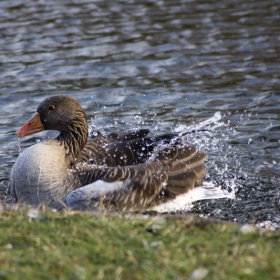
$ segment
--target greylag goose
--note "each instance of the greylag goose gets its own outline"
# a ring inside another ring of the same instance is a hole
[[[65,207],[83,210],[89,209],[126,210],[145,210],[169,201],[180,195],[188,192],[201,184],[206,173],[206,169],[203,163],[206,157],[205,153],[199,151],[192,145],[185,145],[178,134],[174,133],[153,137],[147,137],[149,131],[144,129],[124,135],[114,133],[104,136],[99,133],[88,136],[88,124],[85,112],[77,101],[69,96],[57,95],[45,99],[38,107],[34,116],[15,133],[19,138],[46,130],[56,130],[60,132],[57,138],[44,140],[24,150],[19,156],[12,169],[10,184],[11,196],[18,202],[36,205],[43,203],[52,208],[61,209]]]

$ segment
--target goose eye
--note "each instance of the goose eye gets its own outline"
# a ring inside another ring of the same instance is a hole
[[[54,110],[55,106],[53,105],[49,105],[48,110],[50,111]]]

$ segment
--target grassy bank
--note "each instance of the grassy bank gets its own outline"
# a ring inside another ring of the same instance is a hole
[[[0,279],[131,279],[280,279],[280,233],[254,230],[245,233],[241,230],[239,225],[201,220],[191,217],[132,215],[110,215],[98,216],[87,213],[53,213],[49,211],[40,214],[39,218],[30,218],[25,211],[1,211],[0,216]]]

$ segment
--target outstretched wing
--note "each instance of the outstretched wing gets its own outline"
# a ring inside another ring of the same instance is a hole
[[[87,209],[128,210],[143,210],[159,204],[171,199],[176,196],[187,192],[195,186],[200,184],[206,172],[205,166],[203,165],[206,155],[197,151],[194,146],[182,147],[172,146],[159,151],[154,161],[148,163],[136,165],[108,167],[100,166],[82,166],[75,173],[76,178],[79,180],[81,187],[71,192],[66,199],[66,203],[70,208],[83,210]]]

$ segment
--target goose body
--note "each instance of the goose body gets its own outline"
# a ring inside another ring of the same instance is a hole
[[[38,143],[26,149],[20,154],[13,167],[10,182],[10,189],[15,201],[32,205],[38,205],[42,203],[57,209],[61,209],[66,206],[74,209],[87,210],[91,209],[124,210],[145,210],[174,200],[177,196],[184,195],[202,184],[206,171],[204,164],[206,154],[197,150],[193,145],[185,145],[177,134],[170,134],[153,137],[147,137],[148,130],[141,130],[124,135],[113,133],[107,136],[97,133],[88,137],[88,128],[86,114],[78,102],[69,96],[57,95],[46,99],[39,105],[35,114],[30,120],[17,131],[17,136],[22,137],[45,130],[58,130],[61,134],[55,139],[49,139]]]

